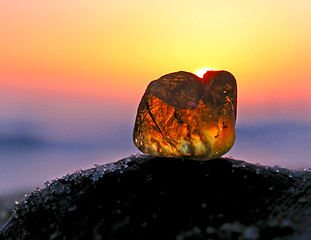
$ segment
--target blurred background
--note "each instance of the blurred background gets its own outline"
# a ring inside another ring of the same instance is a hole
[[[310,92],[311,82],[311,0],[276,0],[270,1],[237,0],[233,1],[185,0],[104,0],[66,0],[48,0],[44,1],[30,0],[2,0],[0,4],[0,196],[12,192],[33,190],[44,183],[74,170],[91,168],[95,164],[102,164],[138,153],[132,142],[132,131],[138,104],[149,82],[169,73],[182,70],[192,72],[204,67],[230,71],[236,77],[238,84],[238,114],[236,143],[232,150],[226,155],[253,163],[297,169],[311,168],[311,96]]]

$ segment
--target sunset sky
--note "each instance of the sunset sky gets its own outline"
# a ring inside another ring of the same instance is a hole
[[[258,105],[273,112],[275,108],[285,109],[287,105],[290,110],[302,114],[296,117],[308,118],[306,111],[311,105],[310,85],[311,71],[311,2],[306,0],[254,1],[250,0],[222,1],[197,0],[193,1],[162,1],[122,0],[66,1],[6,0],[0,2],[0,92],[1,108],[12,108],[5,111],[8,116],[25,104],[44,104],[44,101],[57,103],[69,99],[85,99],[89,101],[117,103],[136,106],[148,83],[167,73],[181,70],[193,72],[202,67],[209,67],[231,71],[237,79],[239,92],[240,121],[247,120],[247,111]]]
[[[0,183],[0,191],[26,186],[31,187],[80,168],[85,169],[109,161],[113,161],[138,152],[132,142],[132,132],[137,106],[149,82],[169,73],[182,70],[192,72],[205,67],[229,71],[236,77],[238,85],[238,102],[237,141],[229,156],[255,163],[300,168],[310,167],[311,93],[311,0],[305,0],[233,0],[170,0],[90,0],[1,0],[0,4]],[[28,142],[34,139],[49,143],[49,148],[40,148],[36,145],[26,149],[21,146],[12,144],[12,140],[24,136]]]

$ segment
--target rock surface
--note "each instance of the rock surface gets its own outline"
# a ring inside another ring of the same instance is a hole
[[[1,196],[0,197],[0,229],[8,220],[12,214],[12,211],[14,207],[14,202],[18,201],[24,198],[25,193],[26,193],[30,192],[26,190],[25,191],[17,192],[18,193],[5,194]]]
[[[126,158],[115,163],[96,167],[88,170],[80,170],[49,183],[44,188],[33,192],[16,205],[12,217],[0,231],[0,239],[111,239],[115,240],[122,239],[148,240],[169,239],[245,239],[249,240],[262,239],[310,239],[311,233],[311,196],[310,171],[293,171],[285,169],[268,167],[250,164],[228,158],[223,158],[202,162],[183,159],[156,157],[145,155],[139,155]]]

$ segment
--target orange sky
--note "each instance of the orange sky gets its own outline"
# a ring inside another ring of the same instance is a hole
[[[58,95],[107,101],[118,98],[120,102],[130,102],[137,105],[148,83],[164,74],[181,70],[193,72],[202,67],[210,67],[230,71],[237,78],[239,93],[239,104],[246,109],[255,104],[261,104],[294,102],[302,105],[302,112],[311,107],[310,87],[311,71],[311,0],[290,0],[260,1],[246,0],[224,1],[194,0],[149,1],[137,0],[96,0],[92,1],[54,0],[39,1],[35,0],[0,1],[0,93],[2,101],[8,101],[15,97],[39,99],[48,96],[57,100]]]

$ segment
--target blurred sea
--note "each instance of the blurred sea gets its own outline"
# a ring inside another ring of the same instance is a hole
[[[27,192],[42,187],[45,182],[77,170],[90,168],[97,164],[102,164],[115,161],[139,152],[132,143],[133,118],[131,121],[117,121],[105,124],[95,123],[88,125],[71,124],[66,126],[53,126],[53,124],[46,126],[42,123],[27,121],[0,121],[0,196],[21,190]],[[311,124],[292,121],[280,121],[278,122],[267,122],[248,124],[238,124],[236,142],[232,150],[224,156],[231,157],[253,163],[272,166],[276,165],[293,169],[311,168],[311,150],[310,146],[311,138]]]
[[[2,121],[0,124],[0,196],[21,190],[26,192],[33,190],[37,187],[42,187],[46,181],[50,181],[55,178],[62,176],[79,169],[87,169],[92,167],[96,164],[103,164],[115,161],[138,152],[131,143],[131,127],[127,124],[114,124],[108,131],[106,127],[102,128],[98,126],[84,126],[72,124],[69,126],[63,126],[58,129],[58,126],[43,127],[37,123],[21,121],[10,121],[6,122]]]

